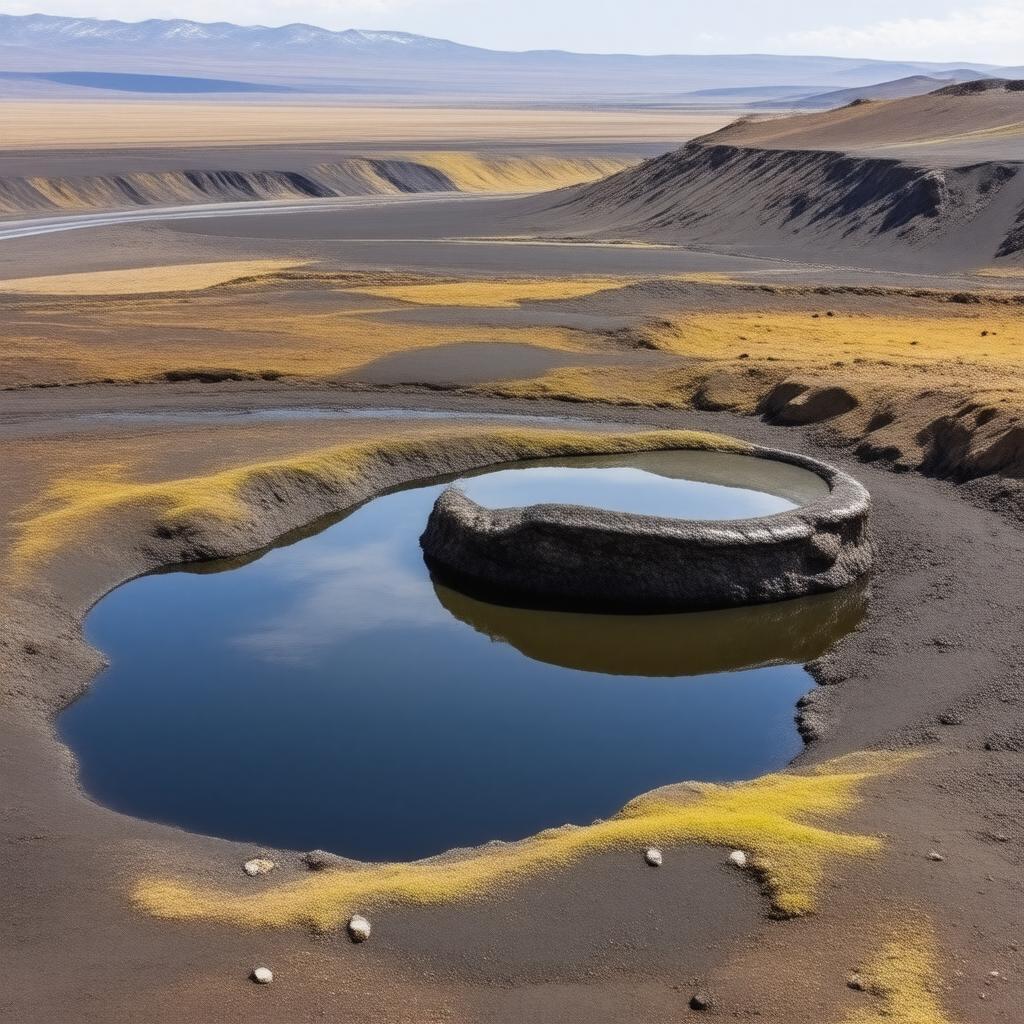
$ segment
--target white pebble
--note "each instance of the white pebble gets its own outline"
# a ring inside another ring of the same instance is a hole
[[[257,858],[246,861],[243,867],[244,872],[251,877],[265,874],[272,870],[275,866],[274,862],[268,859],[262,858]]]
[[[355,943],[362,943],[369,939],[371,932],[371,923],[364,917],[358,914],[351,917],[348,923],[347,927],[350,938]]]
[[[269,968],[261,966],[254,969],[251,976],[254,981],[259,984],[270,984],[273,980],[273,973]]]
[[[744,851],[738,850],[733,850],[728,857],[728,862],[738,868],[746,868],[748,861],[747,855]]]
[[[647,864],[654,867],[658,867],[662,865],[663,861],[663,856],[661,851],[656,848],[652,847],[645,850],[645,859]]]
[[[932,849],[927,855],[927,859],[934,862],[942,862],[946,859],[942,854]]]

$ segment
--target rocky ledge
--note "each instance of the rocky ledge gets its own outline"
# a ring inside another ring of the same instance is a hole
[[[870,495],[857,480],[826,463],[774,449],[753,448],[750,455],[785,462],[815,472],[829,484],[829,493],[803,506],[771,516],[732,521],[700,521],[615,512],[582,506],[551,504],[499,509],[482,508],[454,486],[445,490],[435,504],[420,542],[428,563],[444,582],[487,598],[532,606],[631,613],[710,609],[783,600],[843,588],[869,571],[874,557],[869,529]]]

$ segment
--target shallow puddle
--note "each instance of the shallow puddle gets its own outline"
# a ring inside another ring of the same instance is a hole
[[[483,603],[434,583],[424,565],[417,540],[443,483],[429,483],[379,497],[319,532],[252,558],[147,576],[117,589],[97,605],[87,620],[88,637],[109,656],[111,667],[58,719],[61,735],[78,756],[83,784],[93,798],[127,813],[229,838],[294,849],[321,847],[362,859],[410,859],[493,839],[517,839],[550,826],[608,816],[637,794],[674,781],[742,779],[783,766],[802,746],[793,720],[795,702],[813,683],[802,667],[857,624],[864,611],[864,595],[855,591],[753,608],[681,615],[615,616],[527,610]],[[736,456],[697,458],[698,452],[574,460],[562,470],[550,462],[471,476],[463,485],[478,500],[506,504],[561,496],[711,518],[732,518],[812,499],[824,485],[798,470]]]

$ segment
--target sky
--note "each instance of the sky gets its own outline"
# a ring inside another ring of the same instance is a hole
[[[41,13],[140,20],[148,17],[216,20],[277,25],[302,21],[334,29],[363,28],[402,30],[497,49],[567,49],[585,52],[686,53],[790,53],[1014,64],[1024,64],[1024,0],[842,0],[728,0],[718,3],[688,0],[320,0],[251,0],[241,8],[235,0],[44,0],[41,7],[29,0],[0,1],[0,10],[10,14]]]

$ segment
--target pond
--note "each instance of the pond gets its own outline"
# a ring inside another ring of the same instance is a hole
[[[864,593],[848,591],[771,605],[678,615],[618,616],[530,610],[480,602],[433,581],[417,542],[443,482],[431,481],[382,495],[316,532],[247,559],[158,573],[128,583],[104,598],[87,618],[87,638],[108,655],[110,666],[58,720],[61,736],[78,757],[83,788],[99,802],[132,815],[269,848],[324,849],[366,860],[409,860],[494,839],[517,840],[547,827],[607,817],[644,790],[682,780],[736,780],[784,766],[802,747],[794,722],[795,701],[814,684],[802,666],[855,626],[864,613]],[[663,453],[528,464],[468,476],[461,484],[479,502],[574,500],[713,519],[768,514],[814,498],[822,485],[813,475],[779,463],[707,453]]]

